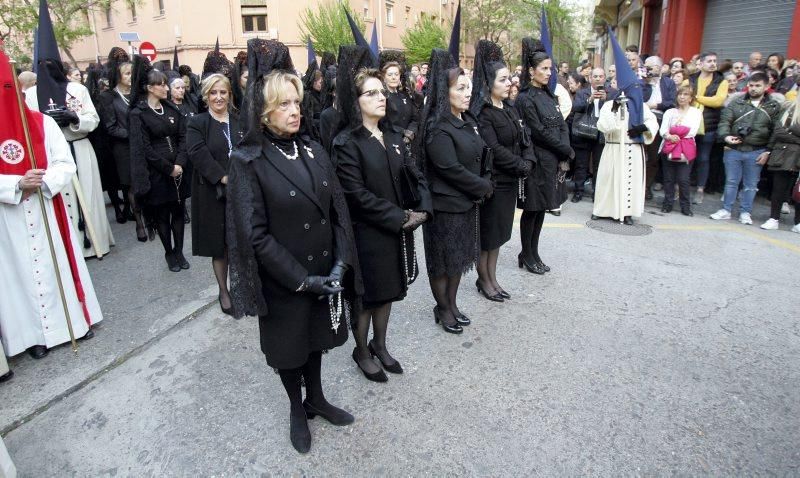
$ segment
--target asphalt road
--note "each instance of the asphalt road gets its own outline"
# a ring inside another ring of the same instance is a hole
[[[431,296],[425,276],[412,285],[408,298],[394,306],[389,347],[407,371],[382,385],[366,381],[349,358],[353,340],[323,357],[323,378],[329,400],[350,410],[357,418],[352,426],[337,428],[317,418],[311,422],[313,441],[311,453],[300,457],[288,442],[288,403],[279,381],[260,354],[255,319],[235,321],[220,313],[209,261],[192,257],[190,272],[172,273],[165,268],[158,243],[136,244],[132,225],[113,226],[119,245],[105,260],[88,262],[106,317],[93,340],[83,343],[77,356],[63,346],[39,362],[22,355],[10,361],[18,376],[0,387],[0,430],[22,476],[338,476],[723,475],[800,475],[800,316],[797,312],[797,266],[800,262],[800,235],[785,230],[768,232],[734,222],[718,223],[706,218],[719,204],[712,196],[691,219],[675,213],[665,217],[649,206],[641,222],[653,227],[647,235],[636,237],[611,234],[586,227],[592,203],[566,204],[561,218],[547,217],[540,252],[553,271],[540,277],[516,269],[517,235],[502,249],[498,276],[514,299],[498,305],[481,298],[474,289],[474,271],[463,278],[459,305],[475,322],[460,336],[445,334],[433,322]],[[757,224],[767,218],[762,202],[753,217]]]

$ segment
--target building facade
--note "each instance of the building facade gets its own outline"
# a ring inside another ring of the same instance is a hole
[[[595,13],[595,24],[603,22],[615,28],[615,33],[623,48],[628,45],[638,45],[641,53],[657,54],[667,61],[674,57],[690,58],[695,54],[708,50],[717,52],[720,58],[746,60],[751,51],[761,51],[765,56],[774,52],[782,53],[788,58],[800,58],[800,2],[791,0],[596,0]],[[595,46],[595,65],[609,65],[613,59],[606,30],[598,25]]]
[[[328,0],[140,0],[133,2],[114,0],[108,10],[91,12],[89,19],[95,33],[73,46],[72,53],[82,68],[99,57],[104,60],[109,50],[115,46],[128,47],[127,43],[120,40],[119,33],[136,32],[141,40],[154,44],[158,55],[156,62],[163,61],[169,67],[173,57],[173,49],[177,47],[180,64],[189,64],[196,73],[200,71],[208,51],[212,50],[218,37],[221,51],[231,59],[240,51],[245,50],[247,39],[258,37],[279,40],[289,47],[296,69],[305,71],[307,61],[306,48],[298,24],[302,12],[307,8],[313,9]],[[413,27],[424,14],[449,23],[456,12],[457,0],[349,0],[350,5],[364,21],[367,40],[376,24],[379,46],[383,49],[403,49],[401,38],[406,29]]]

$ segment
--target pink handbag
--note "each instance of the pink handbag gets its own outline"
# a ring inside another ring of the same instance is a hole
[[[677,142],[665,141],[662,151],[670,160],[679,161],[685,158],[688,162],[692,162],[696,157],[697,153],[695,139],[685,137],[689,132],[689,127],[682,125],[675,125],[670,127],[669,134],[676,135],[681,139]]]

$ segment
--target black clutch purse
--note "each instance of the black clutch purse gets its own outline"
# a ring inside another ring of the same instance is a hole
[[[482,177],[491,177],[493,169],[493,151],[489,146],[484,146],[482,152],[481,158],[480,175]]]
[[[419,184],[419,179],[416,174],[415,168],[411,165],[413,160],[410,145],[405,143],[406,153],[404,156],[404,163],[401,168],[399,179],[402,205],[403,209],[414,209],[421,203],[421,197],[418,190]]]

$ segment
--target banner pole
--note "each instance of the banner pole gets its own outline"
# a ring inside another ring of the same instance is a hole
[[[62,305],[64,310],[69,334],[73,352],[77,354],[78,348],[77,342],[75,338],[70,315],[54,245],[53,238],[43,194],[41,187],[36,190],[39,200],[42,216],[49,245],[50,252],[53,263]],[[20,115],[24,130],[26,145],[32,169],[38,169],[34,153],[26,111],[19,86],[16,80],[16,73],[14,67],[15,62],[12,59],[9,64],[14,82],[14,88]]]

